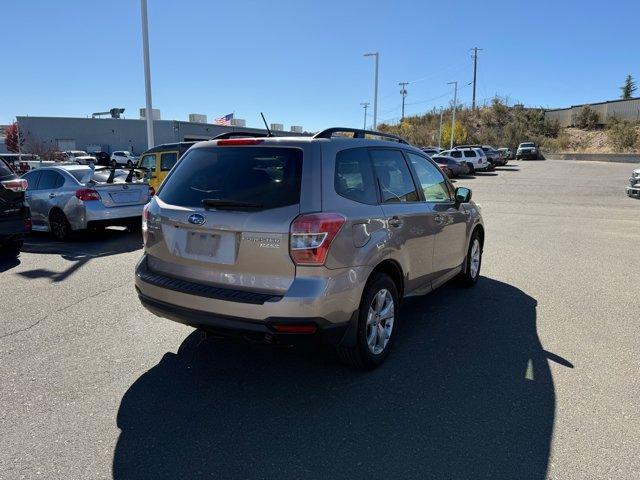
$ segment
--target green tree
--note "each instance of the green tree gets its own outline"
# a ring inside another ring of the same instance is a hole
[[[633,95],[637,88],[636,84],[632,77],[629,73],[625,80],[624,86],[620,87],[622,92],[621,97],[623,99],[632,99]]]

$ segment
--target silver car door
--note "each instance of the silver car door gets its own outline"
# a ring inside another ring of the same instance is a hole
[[[462,265],[466,251],[466,230],[467,216],[462,208],[456,204],[453,195],[453,190],[439,168],[424,157],[411,153],[407,153],[418,178],[425,200],[428,204],[433,215],[433,226],[436,231],[435,244],[433,256],[434,282],[434,288],[458,272],[458,268]]]
[[[428,207],[420,198],[410,169],[400,149],[372,148],[370,153],[381,196],[381,205],[388,226],[389,242],[394,250],[393,254],[402,267],[406,277],[405,292],[408,294],[430,284],[433,271],[432,261],[435,238],[431,229],[429,218],[431,214]]]
[[[43,211],[43,206],[40,192],[38,189],[39,180],[43,171],[39,170],[34,170],[24,175],[24,177],[28,183],[28,187],[25,195],[25,199],[30,209],[33,228],[37,230],[45,228],[42,211]]]

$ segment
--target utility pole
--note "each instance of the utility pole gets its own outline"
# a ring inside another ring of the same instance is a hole
[[[453,149],[454,140],[455,120],[456,111],[457,103],[457,87],[458,81],[453,81],[455,82],[449,82],[446,84],[450,85],[454,84],[454,99],[453,104],[452,121],[451,126],[450,145],[450,149]]]
[[[16,127],[17,136],[18,154],[19,156],[18,159],[19,164],[22,160],[21,151],[21,138],[19,124],[16,116],[16,123],[15,121]]]
[[[439,129],[438,144],[438,148],[441,148],[442,129],[443,117],[443,109],[441,106],[440,111],[440,116]]]
[[[401,87],[400,93],[402,97],[402,110],[401,121],[405,120],[404,119],[405,113],[405,98],[407,94],[406,86],[410,83],[408,82],[400,82],[399,84]]]
[[[363,55],[367,57],[371,56],[375,57],[375,64],[374,87],[374,96],[373,117],[373,130],[376,130],[377,126],[377,118],[378,96],[378,82],[379,60],[379,54],[380,53],[376,52],[368,53]]]
[[[370,103],[368,102],[363,102],[359,104],[364,107],[364,118],[363,129],[367,130],[366,129],[367,109],[369,107]]]
[[[147,0],[141,0],[142,35],[143,39],[143,54],[144,66],[145,84],[146,106],[145,113],[147,132],[148,148],[152,148],[154,144],[153,117],[151,89],[150,70],[149,49],[148,28],[147,5]]]
[[[474,62],[473,79],[473,87],[472,106],[472,110],[475,110],[476,106],[476,89],[477,67],[477,61],[478,51],[482,51],[484,49],[479,49],[478,47],[474,47],[472,50],[473,52],[472,57]]]

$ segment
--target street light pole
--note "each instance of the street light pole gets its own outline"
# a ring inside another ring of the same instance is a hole
[[[453,81],[455,82],[449,82],[446,84],[450,85],[454,84],[454,98],[453,105],[452,122],[451,126],[450,145],[450,149],[453,149],[454,138],[455,120],[456,111],[457,103],[457,87],[458,81]]]
[[[371,56],[375,57],[375,65],[374,88],[374,96],[373,117],[373,130],[376,130],[377,126],[377,118],[378,96],[378,82],[379,60],[379,52],[374,52],[372,53],[368,53],[363,55],[368,57]]]
[[[363,102],[359,104],[364,107],[364,120],[363,129],[366,130],[366,129],[367,109],[370,104],[369,102]]]
[[[149,50],[148,29],[147,0],[141,0],[142,35],[143,39],[143,54],[144,66],[145,84],[146,106],[145,113],[147,132],[147,136],[148,148],[152,148],[154,145],[153,116],[151,89],[150,69]]]
[[[438,148],[441,148],[442,129],[443,115],[443,109],[441,106],[440,113],[439,131],[438,144]]]

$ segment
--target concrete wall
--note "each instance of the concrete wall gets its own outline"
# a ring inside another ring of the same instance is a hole
[[[109,153],[118,150],[128,150],[137,154],[141,153],[147,149],[146,125],[145,120],[133,119],[116,119],[106,118],[102,119],[50,117],[32,117],[20,116],[18,120],[21,132],[25,139],[25,151],[28,151],[29,143],[40,142],[57,149],[60,140],[75,140],[75,149],[86,150],[88,145],[104,145]],[[224,132],[235,131],[246,131],[254,133],[266,133],[263,129],[231,127],[202,123],[198,123],[168,120],[154,121],[154,135],[156,144],[168,143],[187,140],[206,140]]]
[[[640,164],[640,154],[598,154],[576,153],[550,153],[544,152],[544,158],[548,160],[567,160],[590,161],[612,162],[629,163]]]
[[[584,106],[588,106],[593,110],[597,112],[599,116],[599,124],[606,125],[612,117],[623,120],[640,121],[640,97],[627,100],[617,100],[587,104],[577,105],[566,108],[547,110],[545,112],[545,118],[549,120],[557,120],[561,127],[575,126],[576,117]]]

